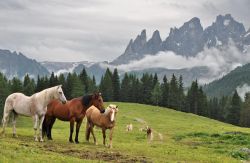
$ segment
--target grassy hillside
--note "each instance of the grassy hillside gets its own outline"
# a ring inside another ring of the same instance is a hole
[[[238,86],[242,86],[244,84],[250,84],[250,64],[246,64],[246,65],[238,67],[220,79],[214,81],[204,87],[204,90],[208,96],[215,97],[220,97],[224,95],[231,95]]]
[[[52,132],[54,140],[41,143],[33,141],[33,135],[32,122],[31,118],[19,117],[18,121],[17,130],[18,138],[12,138],[11,127],[8,128],[6,137],[0,137],[0,162],[79,162],[110,162],[111,160],[115,162],[231,162],[241,162],[242,159],[247,159],[247,154],[241,151],[242,148],[250,148],[250,129],[237,127],[206,118],[190,114],[179,112],[164,108],[130,103],[116,103],[119,107],[117,123],[113,136],[113,149],[109,149],[101,144],[102,141],[100,128],[95,129],[99,145],[95,146],[92,138],[90,143],[85,142],[85,120],[82,126],[79,138],[80,144],[74,144],[68,143],[69,127],[69,122],[56,121]],[[150,143],[147,141],[145,132],[139,131],[140,128],[146,126],[145,122],[154,130],[163,135],[163,140],[160,140],[155,131],[154,135],[154,140]],[[133,123],[134,128],[132,132],[126,132],[125,128],[128,123]]]

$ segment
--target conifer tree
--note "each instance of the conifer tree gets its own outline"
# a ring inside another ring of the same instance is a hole
[[[120,81],[118,73],[118,71],[119,70],[115,69],[114,70],[112,77],[113,94],[114,101],[119,101],[120,99]]]
[[[245,94],[245,101],[244,101],[240,115],[240,126],[246,127],[250,127],[250,94],[249,92]]]
[[[3,110],[5,102],[5,100],[10,93],[10,90],[8,85],[8,81],[7,80],[1,72],[0,74],[0,117],[2,117]]]
[[[229,108],[228,112],[227,119],[226,119],[228,123],[236,125],[240,124],[239,123],[240,118],[241,106],[241,101],[239,96],[236,90],[235,91],[232,98],[230,107]]]
[[[104,76],[101,81],[99,88],[99,89],[102,94],[102,98],[103,96],[104,101],[112,101],[113,99],[113,89],[112,78],[112,74],[110,70],[109,69],[108,67],[107,69]]]
[[[169,107],[169,83],[168,83],[166,75],[163,77],[163,82],[161,86],[162,92],[161,105],[165,107]]]
[[[130,84],[129,77],[127,73],[126,72],[121,83],[121,87],[120,94],[121,101],[126,102],[130,101],[129,100],[129,96]]]
[[[12,93],[17,92],[23,92],[23,89],[21,80],[15,77],[11,80],[11,92],[14,92]]]
[[[152,89],[152,94],[151,99],[154,105],[158,106],[161,100],[161,93],[162,95],[160,84],[158,81],[155,85],[153,91]]]
[[[184,91],[184,87],[182,75],[180,75],[178,83],[178,100],[177,98],[178,102],[178,110],[182,111],[186,110],[184,109],[185,103],[185,98]]]
[[[85,69],[84,67],[79,76],[79,77],[82,83],[85,87],[85,92],[88,94],[91,92],[89,86],[90,88],[90,82],[91,82],[89,78]]]
[[[28,96],[32,96],[30,95],[34,94],[35,88],[35,83],[34,79],[30,79],[29,75],[27,73],[24,78],[23,87],[23,93]]]
[[[179,105],[178,104],[178,85],[177,80],[174,74],[173,74],[170,82],[169,93],[170,97],[169,95],[169,107],[177,110]]]
[[[73,73],[72,76],[71,82],[72,88],[71,93],[71,97],[74,98],[82,96],[85,94],[85,90],[84,86],[81,81],[77,74],[75,73]]]

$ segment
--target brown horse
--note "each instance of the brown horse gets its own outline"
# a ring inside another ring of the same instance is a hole
[[[113,130],[115,126],[115,122],[116,114],[118,111],[118,106],[111,104],[107,107],[107,108],[103,114],[101,114],[99,110],[95,106],[91,106],[86,112],[87,121],[86,128],[86,139],[88,142],[90,137],[90,133],[91,133],[94,139],[94,143],[97,144],[95,135],[94,134],[93,129],[95,125],[101,128],[102,129],[103,139],[103,143],[105,146],[106,142],[105,143],[106,135],[106,129],[110,129],[110,143],[109,147],[112,148],[112,138]]]
[[[75,98],[69,101],[68,100],[66,104],[62,105],[59,101],[55,100],[51,101],[47,107],[47,111],[43,125],[43,135],[47,134],[47,139],[52,140],[51,130],[56,119],[57,118],[63,121],[70,121],[70,134],[69,141],[73,143],[72,136],[72,135],[74,131],[74,124],[76,121],[76,128],[75,143],[79,143],[78,139],[78,135],[79,131],[82,121],[85,116],[86,111],[89,107],[93,105],[98,108],[101,112],[104,112],[104,105],[102,97],[100,93],[94,93],[94,94],[81,97]]]

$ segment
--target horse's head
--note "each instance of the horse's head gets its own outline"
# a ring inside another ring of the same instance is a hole
[[[110,115],[110,120],[112,123],[115,119],[115,117],[118,111],[119,110],[117,105],[111,104],[107,107],[107,109]]]
[[[67,101],[67,100],[62,89],[62,85],[59,85],[55,87],[56,89],[55,93],[54,94],[54,98],[60,100],[64,105]]]
[[[104,112],[105,111],[103,99],[101,95],[101,93],[97,92],[99,93],[94,93],[92,96],[92,105],[93,105],[98,108],[101,112]]]

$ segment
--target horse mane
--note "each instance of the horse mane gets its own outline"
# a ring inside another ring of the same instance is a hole
[[[83,96],[82,99],[82,104],[86,107],[88,107],[92,99],[92,95],[85,95],[87,96]]]
[[[111,108],[107,107],[105,110],[104,114],[107,115],[108,115],[111,110]]]

